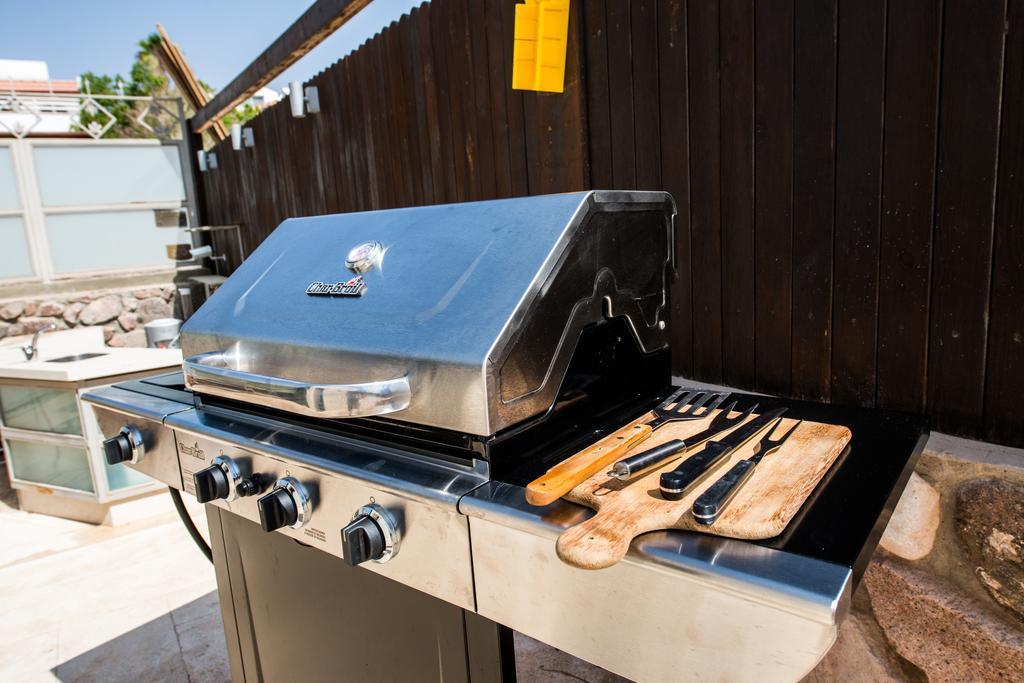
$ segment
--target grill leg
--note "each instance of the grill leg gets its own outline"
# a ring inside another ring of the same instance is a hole
[[[516,679],[515,654],[512,630],[472,612],[464,611],[467,656],[470,682],[482,682],[515,683]]]

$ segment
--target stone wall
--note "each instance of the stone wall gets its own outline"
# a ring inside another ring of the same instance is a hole
[[[0,302],[0,338],[30,334],[52,322],[62,329],[84,326],[102,326],[108,346],[145,347],[146,341],[143,324],[159,318],[181,317],[175,303],[175,287],[169,284],[142,288],[101,290],[36,300],[16,300]]]
[[[816,683],[839,681],[1024,681],[1024,452],[934,434],[884,534],[880,547],[867,570],[835,646],[806,680]]]

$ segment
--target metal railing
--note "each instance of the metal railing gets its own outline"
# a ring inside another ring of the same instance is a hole
[[[180,140],[185,130],[186,114],[183,101],[180,97],[136,96],[120,94],[93,94],[88,82],[84,81],[85,91],[77,93],[22,91],[11,89],[0,91],[0,134],[7,133],[18,139],[24,138],[34,131],[45,135],[64,134],[80,132],[96,140],[103,138],[119,119],[111,109],[111,103],[122,102],[132,103],[131,122],[161,140]],[[64,116],[67,120],[67,130],[53,130],[53,126],[62,127]],[[49,123],[45,130],[39,130],[42,123]]]

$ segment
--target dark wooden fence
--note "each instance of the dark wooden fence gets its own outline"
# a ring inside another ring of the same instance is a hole
[[[937,429],[1024,446],[1024,1],[837,0],[578,0],[573,3],[565,94],[543,95],[510,90],[513,0],[437,0],[418,9],[312,80],[320,90],[321,114],[293,120],[284,102],[253,121],[256,147],[235,152],[221,142],[218,169],[201,174],[209,223],[242,223],[253,246],[286,217],[575,190],[589,187],[667,189],[678,201],[680,279],[674,293],[674,363],[678,373],[698,379],[817,400],[929,412]]]

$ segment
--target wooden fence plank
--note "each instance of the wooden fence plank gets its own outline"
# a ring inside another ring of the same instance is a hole
[[[792,288],[792,364],[790,394],[800,398],[827,400],[830,392],[832,271],[835,177],[835,125],[837,9],[835,1],[797,0],[794,11],[795,28],[793,105],[794,129],[801,132],[794,137],[793,169]],[[768,303],[758,299],[759,311]]]
[[[407,171],[413,176],[415,205],[429,204],[433,193],[431,167],[430,132],[427,126],[424,86],[424,79],[421,70],[423,66],[417,59],[419,52],[419,37],[416,28],[416,19],[411,15],[408,20],[400,21],[398,42],[401,50],[402,68],[406,75],[406,86],[408,93],[408,99],[411,142],[417,149],[412,153],[415,165]],[[412,9],[412,15],[418,15],[423,9],[419,7]]]
[[[614,187],[613,174],[608,43],[605,0],[591,0],[584,3],[584,15],[587,111],[589,135],[589,152],[592,187],[599,189],[609,189]]]
[[[462,144],[461,129],[458,130],[453,118],[449,91],[451,87],[446,47],[448,39],[447,22],[447,11],[450,0],[434,0],[431,4],[429,14],[431,58],[434,66],[433,71],[436,94],[436,109],[438,116],[437,124],[440,132],[438,146],[442,160],[442,182],[440,186],[445,191],[438,196],[438,202],[454,202],[465,195],[465,189],[459,189],[457,183],[455,146]]]
[[[752,0],[721,0],[719,19],[721,90],[729,95],[721,100],[721,129],[722,307],[723,381],[734,386],[753,387],[755,382],[755,280],[754,213],[754,9]]]
[[[507,103],[507,112],[509,125],[510,175],[512,186],[512,196],[523,196],[529,194],[529,176],[526,155],[526,127],[524,96],[523,91],[511,90],[512,76],[512,64],[514,29],[514,3],[500,2],[500,9],[502,42],[501,46],[504,63],[505,82],[508,88]]]
[[[659,4],[658,20],[660,120],[662,179],[663,188],[672,194],[676,203],[675,234],[676,238],[675,257],[676,278],[672,290],[672,353],[673,373],[689,377],[693,371],[693,330],[691,288],[689,191],[688,85],[686,0],[670,0]]]
[[[428,198],[429,203],[442,203],[447,196],[448,168],[445,158],[447,154],[442,141],[443,129],[440,118],[439,105],[441,98],[438,90],[436,64],[433,57],[432,36],[432,22],[431,17],[434,12],[434,5],[424,8],[415,16],[417,43],[417,54],[422,70],[424,97],[425,122],[429,133],[431,187],[432,191]]]
[[[941,6],[929,0],[913,0],[889,5],[887,37],[884,162],[878,298],[877,385],[876,400],[879,407],[916,412],[924,411],[927,354],[928,312],[933,207],[939,59],[941,44]]]
[[[1024,419],[1020,402],[1024,385],[1024,313],[1020,310],[1024,297],[1024,153],[1024,14],[1024,1],[1012,0],[1009,4],[1006,55],[1003,82],[999,168],[995,225],[994,268],[985,384],[984,437],[1002,443],[1021,443],[1024,439]]]
[[[494,142],[491,121],[497,118],[492,111],[488,63],[488,42],[484,2],[468,2],[467,38],[471,48],[471,58],[467,65],[473,81],[473,100],[476,129],[477,148],[475,165],[480,184],[479,190],[481,199],[490,199],[498,196]]]
[[[633,189],[637,188],[634,112],[631,17],[629,0],[606,0],[608,59],[608,90],[611,131],[612,183],[615,189]]]
[[[485,0],[484,5],[483,29],[486,33],[488,82],[491,117],[491,133],[494,157],[495,183],[495,193],[497,197],[512,197],[511,159],[509,113],[507,101],[510,88],[505,79],[503,51],[504,40],[502,32],[501,11],[497,0]]]
[[[994,199],[1005,18],[1004,3],[975,3],[964,0],[949,0],[945,8],[940,103],[936,212],[933,254],[928,381],[928,402],[934,428],[946,431],[978,433],[981,429],[986,335],[990,286]]]
[[[831,400],[840,403],[872,407],[875,400],[876,334],[883,121],[884,112],[886,0],[863,0],[855,3],[840,3],[838,29],[838,69],[836,153],[836,217],[834,231],[834,269],[831,382]]]
[[[756,388],[763,391],[785,393],[790,389],[793,226],[792,219],[794,156],[794,13],[792,1],[757,2],[754,9],[755,59],[756,77],[754,135],[755,172],[755,218],[754,231],[756,274]]]
[[[632,63],[632,86],[634,121],[634,155],[636,172],[635,182],[638,189],[653,190],[662,188],[661,171],[660,109],[655,105],[659,97],[657,25],[658,3],[653,0],[631,0],[630,24]]]
[[[696,2],[688,4],[689,85],[690,159],[691,249],[694,340],[694,374],[697,379],[718,383],[722,381],[722,322],[720,166],[719,69],[719,6],[716,2]]]
[[[456,195],[459,201],[481,199],[480,170],[478,166],[478,149],[476,128],[474,84],[470,72],[473,67],[468,43],[467,2],[449,1],[447,5],[447,56],[449,79],[449,97],[452,125],[452,139],[457,185]]]

